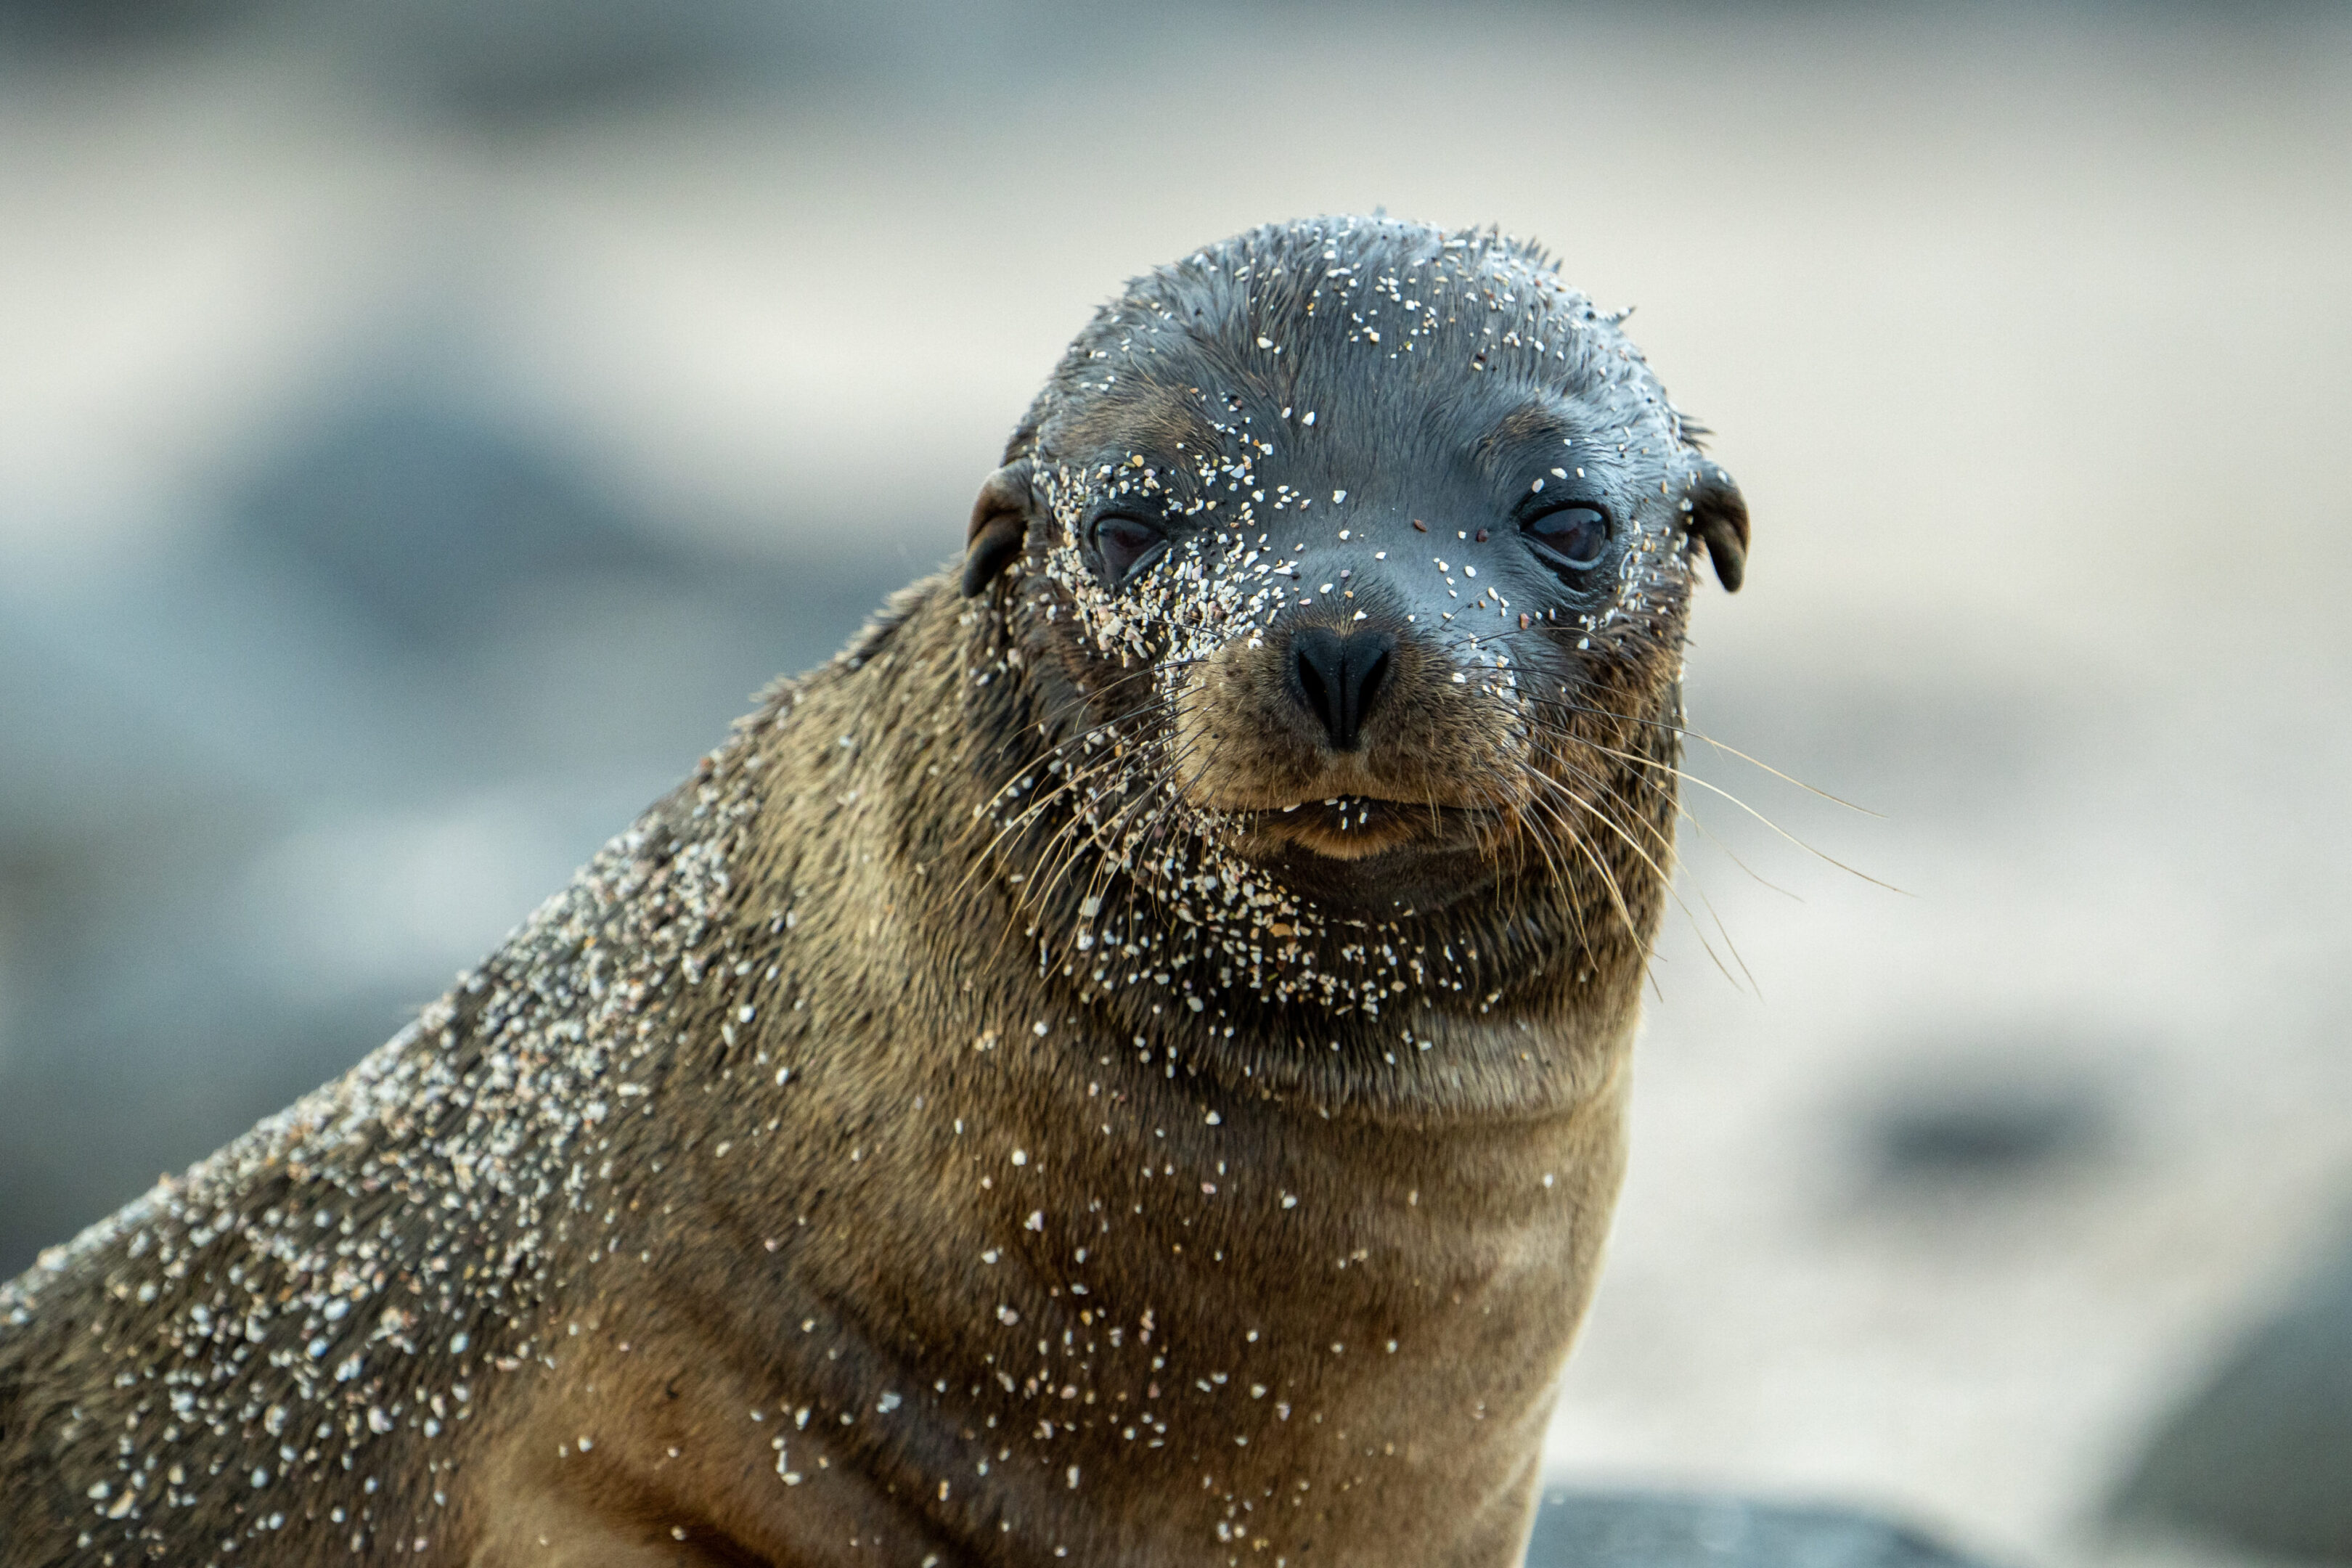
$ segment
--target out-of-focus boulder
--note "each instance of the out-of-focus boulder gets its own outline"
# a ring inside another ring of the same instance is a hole
[[[2134,1532],[2170,1530],[2271,1556],[2352,1562],[2352,1251],[2311,1276],[2291,1300],[2285,1310],[2246,1339],[2210,1381],[2160,1428],[2117,1494],[2113,1511],[2116,1522]]]
[[[1767,1502],[1731,1495],[1579,1491],[1546,1489],[1525,1563],[1528,1568],[1980,1568],[1980,1561],[1956,1551],[1911,1526],[1874,1514],[1838,1506]]]

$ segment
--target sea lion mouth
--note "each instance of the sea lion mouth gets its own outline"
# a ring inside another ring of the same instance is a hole
[[[1480,839],[1479,828],[1491,823],[1496,814],[1491,807],[1360,795],[1344,795],[1243,814],[1238,828],[1244,845],[1294,847],[1333,860],[1360,860],[1407,847],[1438,849],[1471,847]]]

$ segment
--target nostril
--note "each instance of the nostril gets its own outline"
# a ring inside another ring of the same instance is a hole
[[[1365,633],[1351,639],[1350,655],[1352,698],[1349,707],[1353,721],[1351,728],[1360,730],[1378,700],[1391,671],[1396,639],[1387,633]]]
[[[1341,717],[1328,682],[1312,662],[1302,659],[1299,666],[1299,678],[1306,695],[1307,707],[1328,729],[1337,728]]]
[[[1345,648],[1339,637],[1324,628],[1309,628],[1295,634],[1291,641],[1292,662],[1302,704],[1317,721],[1336,747],[1347,727],[1343,695]]]

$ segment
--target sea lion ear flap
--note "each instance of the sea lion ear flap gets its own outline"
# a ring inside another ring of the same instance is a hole
[[[1686,486],[1681,507],[1686,531],[1705,546],[1717,579],[1727,592],[1737,592],[1742,584],[1750,533],[1748,511],[1744,498],[1728,472],[1712,461],[1701,460]]]
[[[1019,459],[997,470],[985,480],[972,509],[967,534],[967,551],[961,582],[962,595],[976,596],[1021,552],[1024,542],[1032,507],[1028,460]]]

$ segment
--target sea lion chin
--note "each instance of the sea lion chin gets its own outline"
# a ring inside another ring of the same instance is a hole
[[[823,670],[774,688],[729,740],[417,1020],[358,1067],[0,1286],[0,1531],[13,1568],[396,1561],[424,1568],[1238,1567],[1512,1568],[1524,1551],[1556,1380],[1591,1291],[1622,1167],[1629,1057],[1673,854],[1683,631],[1698,554],[1736,587],[1748,543],[1745,505],[1620,331],[1522,244],[1383,220],[1325,219],[1254,230],[1133,281],[1075,342],[980,491],[960,576],[915,584]]]

